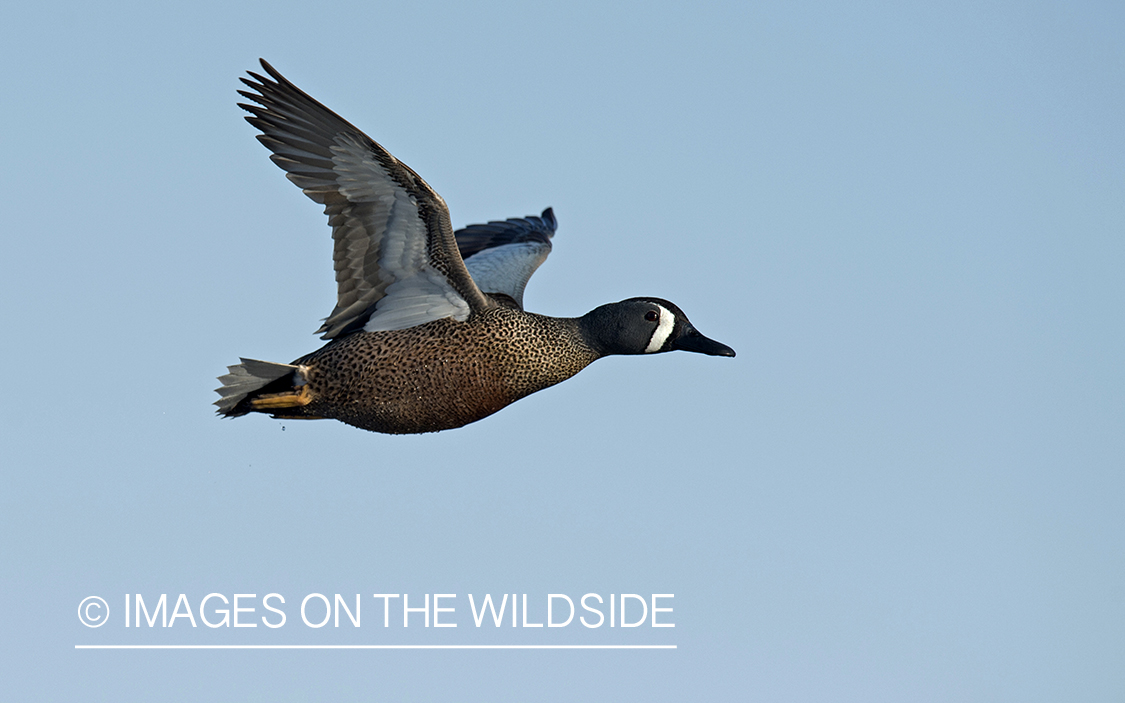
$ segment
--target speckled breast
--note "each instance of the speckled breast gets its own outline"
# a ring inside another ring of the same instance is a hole
[[[462,426],[492,414],[520,398],[569,378],[599,356],[580,341],[575,320],[547,317],[501,307],[459,323],[449,318],[402,330],[378,332],[360,332],[335,341],[293,363],[309,367],[306,374],[313,401],[303,409],[310,415],[336,419],[361,428],[384,433],[412,433],[433,432]]]

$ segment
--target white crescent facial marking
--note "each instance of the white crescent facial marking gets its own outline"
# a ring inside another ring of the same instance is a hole
[[[675,321],[675,315],[659,304],[654,304],[658,308],[660,317],[657,327],[654,332],[647,347],[644,349],[645,353],[653,353],[657,352],[664,346],[674,327]]]

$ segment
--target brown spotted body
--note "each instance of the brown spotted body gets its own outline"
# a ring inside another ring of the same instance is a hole
[[[500,306],[462,323],[447,318],[404,330],[354,333],[293,362],[307,385],[308,404],[271,413],[280,418],[332,418],[363,429],[392,434],[432,432],[459,427],[486,417],[519,399],[569,378],[601,355],[584,344],[575,344],[579,327],[575,320],[546,317]]]

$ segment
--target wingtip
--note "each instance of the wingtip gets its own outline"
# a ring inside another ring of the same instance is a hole
[[[260,57],[259,62],[262,68],[273,77],[276,79],[280,79],[281,77],[280,73],[268,63],[265,59]]]
[[[552,232],[557,229],[557,220],[553,211],[553,207],[548,207],[543,210],[540,216],[543,221],[548,225]]]
[[[286,85],[290,83],[282,74],[263,58],[259,58],[259,62],[261,67],[270,78],[267,78],[254,71],[250,70],[246,72],[257,84],[244,77],[240,78],[243,83],[255,90],[259,91],[271,85]]]

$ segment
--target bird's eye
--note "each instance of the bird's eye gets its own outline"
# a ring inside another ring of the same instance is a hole
[[[645,315],[645,319],[650,322],[657,322],[659,319],[659,312],[649,310]]]

